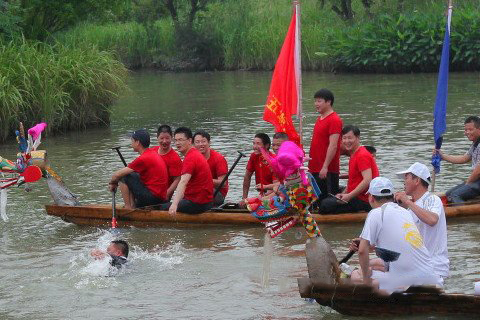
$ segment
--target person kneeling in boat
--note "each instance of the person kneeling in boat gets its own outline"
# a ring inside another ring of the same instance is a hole
[[[370,183],[374,177],[378,177],[379,171],[375,159],[372,155],[365,147],[360,144],[360,131],[358,127],[351,125],[347,125],[342,130],[342,143],[346,153],[350,156],[347,186],[343,193],[328,197],[321,201],[319,208],[319,213],[342,213],[364,211],[368,211],[371,209],[366,192]]]
[[[441,285],[442,281],[432,267],[431,255],[428,251],[409,211],[394,203],[394,190],[393,185],[389,179],[382,177],[377,177],[371,181],[368,191],[368,199],[372,208],[367,217],[361,234],[358,254],[361,269],[352,271],[351,280],[355,282],[363,282],[367,284],[372,284],[389,293],[396,291],[402,291],[413,285]],[[385,272],[372,270],[370,266],[369,252],[374,247],[378,250],[388,251],[392,262],[385,262]]]
[[[254,138],[253,143],[253,151],[251,154],[247,165],[243,183],[243,192],[242,199],[247,199],[251,181],[252,174],[255,173],[255,177],[256,189],[260,191],[261,194],[264,194],[265,186],[272,185],[277,180],[267,160],[262,155],[260,150],[263,148],[270,156],[275,157],[269,150],[271,145],[271,141],[268,135],[264,133],[257,133]],[[244,200],[240,201],[241,206],[245,205]]]
[[[210,168],[213,180],[214,189],[218,188],[226,176],[228,172],[228,165],[226,160],[224,156],[218,152],[210,148],[210,134],[203,130],[200,130],[195,133],[193,137],[194,143],[195,148],[205,157]],[[227,178],[222,187],[219,191],[215,196],[214,201],[214,205],[218,206],[224,203],[226,196],[228,192],[228,180]]]
[[[172,149],[172,143],[173,133],[171,127],[167,125],[160,125],[157,131],[157,139],[160,146],[153,147],[154,150],[157,151],[164,161],[167,169],[168,175],[168,180],[167,199],[171,199],[172,196],[180,180],[182,161],[178,154]]]
[[[442,159],[448,162],[456,164],[463,164],[472,161],[472,172],[465,182],[458,185],[450,189],[446,193],[448,201],[452,203],[461,203],[474,198],[480,196],[480,118],[476,116],[469,116],[464,123],[464,131],[465,135],[472,143],[470,149],[463,155],[449,155],[445,153],[440,149],[434,150],[434,153],[438,153]]]
[[[427,191],[431,180],[430,172],[426,165],[416,162],[406,170],[397,173],[397,176],[404,179],[404,185],[405,191],[395,193],[395,199],[398,204],[408,210],[412,216],[423,239],[426,247],[429,251],[432,257],[433,267],[436,273],[444,279],[449,276],[449,263],[447,245],[447,233],[446,220],[444,208],[441,199],[437,196]]]
[[[123,240],[113,240],[110,244],[105,251],[99,249],[95,249],[91,251],[91,255],[94,259],[99,260],[106,258],[108,255],[110,258],[110,264],[114,267],[119,268],[124,265],[127,261],[128,256],[129,252],[129,247],[127,242]]]
[[[120,181],[119,189],[120,188],[126,209],[140,208],[165,203],[167,199],[167,194],[168,176],[166,166],[163,160],[154,149],[149,148],[150,142],[150,137],[148,132],[143,129],[134,131],[131,135],[131,147],[141,155],[137,158],[126,167],[115,172],[112,176],[109,185],[109,190],[115,192]]]
[[[209,210],[213,205],[213,180],[208,163],[204,156],[193,146],[193,139],[192,132],[189,128],[183,127],[175,129],[174,136],[175,144],[178,151],[185,156],[182,165],[181,178],[176,190],[172,203],[168,203],[161,206],[162,210],[168,210],[170,214],[174,215],[177,211],[190,214],[198,214]]]

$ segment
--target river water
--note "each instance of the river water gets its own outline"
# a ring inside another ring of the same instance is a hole
[[[25,319],[205,319],[349,319],[337,313],[301,299],[296,286],[296,278],[308,275],[303,251],[305,238],[301,233],[290,231],[273,240],[269,287],[262,287],[264,231],[257,228],[202,228],[182,230],[171,228],[144,229],[130,228],[121,230],[119,235],[131,244],[130,265],[124,270],[112,277],[105,263],[92,261],[88,253],[95,247],[105,248],[113,236],[105,229],[76,226],[46,215],[42,205],[51,202],[45,182],[33,184],[33,190],[27,194],[22,188],[10,188],[7,211],[11,220],[0,222],[0,319],[20,318]],[[41,146],[48,151],[51,164],[82,203],[111,203],[107,183],[112,172],[123,166],[111,147],[128,145],[127,131],[145,127],[153,133],[160,123],[208,130],[212,136],[212,147],[226,155],[229,164],[233,164],[239,150],[250,152],[253,135],[258,131],[273,132],[271,125],[262,121],[262,106],[268,92],[271,72],[169,73],[141,72],[132,74],[129,81],[129,89],[114,107],[110,127],[47,137]],[[432,146],[432,115],[436,86],[436,74],[396,75],[342,75],[305,73],[303,77],[304,129],[305,145],[308,146],[316,116],[312,98],[315,91],[323,86],[331,89],[336,97],[334,107],[346,123],[360,126],[362,143],[377,147],[377,157],[381,174],[392,179],[399,189],[403,186],[393,173],[406,168],[416,160],[428,164]],[[451,277],[446,280],[446,291],[473,293],[473,281],[480,276],[478,242],[480,238],[478,219],[456,219],[448,222],[448,242],[451,264]],[[474,73],[451,74],[447,126],[444,148],[447,152],[462,154],[470,144],[463,135],[463,120],[467,115],[478,114],[480,103],[479,74]],[[362,224],[321,226],[322,233],[340,258],[346,253],[348,240],[360,233]],[[443,164],[441,175],[437,177],[436,190],[443,190],[460,182],[469,172],[469,166]],[[228,199],[237,202],[241,194],[242,178],[246,163],[244,158],[232,174]],[[15,158],[16,145],[12,142],[0,146],[0,155],[10,159]],[[122,151],[129,162],[136,155],[125,146]],[[342,159],[342,169],[346,168],[347,159]]]

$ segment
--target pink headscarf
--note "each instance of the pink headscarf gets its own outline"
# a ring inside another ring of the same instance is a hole
[[[278,178],[283,181],[289,176],[299,171],[304,185],[308,185],[308,180],[304,170],[300,170],[303,164],[304,158],[304,152],[298,145],[291,141],[286,141],[282,143],[279,149],[276,157],[271,157],[267,151],[262,148],[261,151],[263,156],[269,163],[272,169]]]

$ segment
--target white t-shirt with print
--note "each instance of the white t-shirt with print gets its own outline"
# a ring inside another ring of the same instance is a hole
[[[447,235],[446,218],[444,208],[441,199],[437,196],[427,191],[424,195],[415,202],[415,204],[424,209],[434,213],[439,217],[437,222],[433,227],[421,221],[412,210],[408,210],[411,214],[425,243],[426,246],[431,255],[434,269],[437,274],[443,277],[448,277],[449,273],[449,264],[447,244]]]
[[[440,278],[434,272],[430,255],[416,226],[411,215],[407,210],[392,202],[388,202],[381,207],[371,210],[368,215],[363,229],[360,238],[364,239],[369,241],[371,245],[401,253],[398,260],[390,263],[388,272],[382,273],[375,273],[374,277],[379,281],[380,289],[386,290],[391,292],[399,289],[403,290],[410,285],[432,284],[433,285],[441,283]]]

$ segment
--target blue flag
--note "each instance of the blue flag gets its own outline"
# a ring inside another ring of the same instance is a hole
[[[440,63],[436,97],[434,109],[434,121],[433,128],[435,145],[436,149],[440,149],[443,141],[443,134],[446,130],[446,114],[448,91],[449,58],[450,30],[448,22],[447,21],[442,51],[441,61]],[[440,165],[441,159],[440,155],[437,153],[432,156],[432,164],[436,173],[440,173]]]

